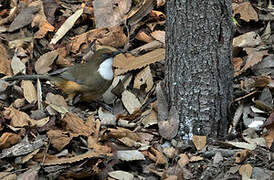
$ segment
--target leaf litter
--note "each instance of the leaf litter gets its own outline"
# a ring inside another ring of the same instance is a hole
[[[81,3],[81,1],[30,1],[6,1],[0,3],[0,30],[1,34],[0,49],[0,73],[4,76],[20,74],[43,74],[79,63],[83,63],[84,56],[92,50],[91,46],[109,46],[125,50],[114,59],[115,79],[108,95],[104,95],[105,101],[110,108],[96,104],[70,104],[63,93],[44,80],[15,82],[5,82],[4,77],[1,82],[0,98],[1,102],[0,137],[0,178],[9,179],[21,178],[25,179],[34,178],[70,179],[84,177],[93,178],[136,179],[158,178],[165,179],[197,179],[204,177],[255,179],[272,179],[274,172],[272,167],[274,140],[273,89],[274,85],[273,54],[271,27],[271,20],[265,17],[271,14],[272,1],[261,1],[257,3],[246,1],[233,1],[233,14],[236,24],[236,32],[233,42],[234,86],[234,101],[231,107],[231,119],[234,119],[229,132],[231,137],[227,141],[209,142],[205,136],[193,135],[193,147],[187,147],[174,137],[177,133],[179,125],[175,108],[169,115],[166,104],[159,92],[162,90],[156,87],[164,77],[165,39],[165,23],[166,17],[163,11],[166,1],[158,0],[156,4],[151,0],[145,0],[140,3],[128,0],[114,1],[106,0]]]

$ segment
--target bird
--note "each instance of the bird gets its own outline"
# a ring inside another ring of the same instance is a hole
[[[90,102],[98,100],[110,86],[114,77],[113,66],[112,67],[114,57],[122,52],[120,51],[112,50],[108,48],[102,48],[95,51],[94,54],[87,57],[87,62],[84,64],[77,64],[73,66],[60,69],[51,73],[47,74],[21,75],[16,75],[5,79],[6,81],[21,80],[32,80],[41,79],[48,80],[54,84],[57,88],[62,90],[66,94],[68,95],[68,100],[72,100],[76,97],[80,97],[77,101],[81,101]]]

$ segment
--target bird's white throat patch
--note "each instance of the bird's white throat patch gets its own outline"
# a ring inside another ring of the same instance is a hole
[[[105,60],[105,61],[101,63],[97,71],[98,71],[101,76],[106,80],[112,80],[113,78],[113,71],[112,66],[113,62],[113,58],[112,57]]]

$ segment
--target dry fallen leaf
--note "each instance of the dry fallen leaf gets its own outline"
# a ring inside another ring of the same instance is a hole
[[[73,137],[72,135],[67,132],[66,132],[59,130],[49,130],[47,133],[48,138],[52,141],[50,141],[52,145],[52,146],[58,150],[59,151],[61,151],[65,146],[69,144]]]
[[[11,68],[14,75],[19,74],[17,73],[21,73],[25,74],[26,72],[26,68],[24,63],[15,55],[14,55],[11,61]]]
[[[35,88],[33,84],[32,85],[32,81],[26,80],[22,80],[21,84],[21,88],[22,87],[25,99],[29,102],[27,103],[36,103],[37,101],[37,93]]]
[[[132,180],[134,179],[134,175],[130,173],[125,171],[117,170],[118,171],[114,171],[108,172],[108,174],[109,176],[115,179],[121,179]]]
[[[68,31],[72,28],[74,24],[77,20],[82,14],[84,9],[82,8],[78,10],[65,21],[63,25],[59,28],[52,39],[51,38],[50,44],[56,44]]]
[[[28,126],[30,121],[31,121],[30,117],[25,113],[13,108],[14,107],[8,107],[10,108],[5,108],[4,112],[3,113],[4,117],[7,119],[11,120],[10,125],[14,127],[21,127]]]
[[[180,158],[177,163],[178,163],[178,164],[181,168],[186,166],[190,161],[189,158],[185,152],[184,154],[180,154],[179,156]]]
[[[51,70],[50,66],[51,66],[54,61],[55,61],[58,56],[58,50],[53,50],[55,51],[51,51],[46,53],[41,56],[40,57],[35,63],[35,71],[39,74],[44,74]]]
[[[118,159],[122,160],[123,161],[130,161],[141,160],[145,160],[145,157],[144,156],[140,151],[136,150],[119,150],[121,151],[117,151],[117,155]]]
[[[151,33],[151,36],[155,39],[159,41],[164,44],[165,44],[165,31],[155,31]]]
[[[74,114],[70,112],[69,112],[64,115],[64,117],[59,121],[64,122],[64,128],[65,130],[75,134],[86,136],[89,136],[92,132],[93,134],[93,129],[89,128],[84,122],[83,120]]]
[[[7,75],[11,75],[11,67],[10,69],[11,63],[6,50],[4,46],[0,43],[0,55],[1,53],[0,60],[0,73],[3,74]]]
[[[20,135],[14,134],[15,133],[4,132],[0,137],[0,149],[3,149],[8,148],[17,143],[21,140],[21,139]]]
[[[233,39],[233,47],[254,47],[259,45],[262,41],[260,37],[256,32],[252,31],[247,33],[246,33],[234,38]]]
[[[250,2],[245,2],[241,3],[236,6],[234,6],[233,11],[233,13],[234,17],[236,14],[240,14],[240,18],[246,21],[246,22],[250,22],[248,21],[253,20],[258,21],[258,15],[254,8],[252,6]]]
[[[244,164],[246,165],[242,165],[239,169],[239,174],[243,176],[246,175],[249,179],[251,177],[252,173],[252,169],[253,169],[251,165],[249,164]]]
[[[122,101],[125,107],[130,114],[131,114],[140,109],[141,108],[141,104],[137,97],[132,93],[127,90],[125,90],[122,94]]]
[[[203,149],[205,147],[207,138],[205,137],[207,136],[200,136],[194,135],[192,138],[192,142],[193,142],[197,150],[199,151]]]
[[[136,75],[134,82],[134,88],[138,89],[142,89],[141,88],[142,85],[146,85],[146,89],[145,87],[146,92],[149,92],[152,88],[154,84],[153,79],[150,68],[148,65],[146,68],[145,68]]]
[[[154,50],[143,55],[137,57],[133,57],[127,58],[123,55],[122,54],[118,55],[114,58],[114,61],[113,66],[118,68],[117,70],[116,68],[115,74],[118,75],[125,73],[129,71],[139,69],[146,66],[147,65],[163,60],[164,60],[165,56],[165,49],[161,48]]]

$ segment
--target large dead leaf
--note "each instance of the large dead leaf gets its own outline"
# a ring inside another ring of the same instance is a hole
[[[14,107],[8,107],[10,108],[5,108],[5,109],[3,113],[5,118],[11,120],[10,124],[12,125],[10,126],[17,127],[21,127],[28,126],[30,121],[31,121],[30,117],[25,113],[13,108]]]
[[[250,22],[248,21],[253,20],[258,21],[258,15],[257,13],[250,3],[251,2],[244,2],[242,3],[241,3],[236,6],[234,6],[233,11],[234,17],[236,14],[240,14],[240,18],[246,21],[246,22]]]
[[[268,50],[260,51],[258,51],[254,48],[244,48],[244,49],[247,53],[248,54],[248,58],[245,65],[244,66],[241,70],[236,73],[235,74],[236,77],[238,75],[257,64],[262,60],[265,55],[268,55]]]
[[[117,55],[114,59],[114,61],[113,66],[118,68],[117,70],[116,68],[115,74],[118,75],[125,73],[129,71],[139,69],[146,66],[147,65],[163,60],[164,60],[165,56],[165,49],[161,48],[154,50],[141,56],[135,57],[126,58],[123,54]]]
[[[127,13],[130,7],[130,2],[132,2],[128,0],[124,0],[118,1],[117,6],[115,6],[114,1],[110,0],[94,0],[93,3],[96,28],[101,28],[114,26],[119,24],[123,21],[122,17]],[[123,7],[123,11],[122,9]]]
[[[233,47],[254,47],[259,45],[262,41],[260,37],[256,32],[252,31],[247,33],[246,33],[234,38],[233,39]]]

